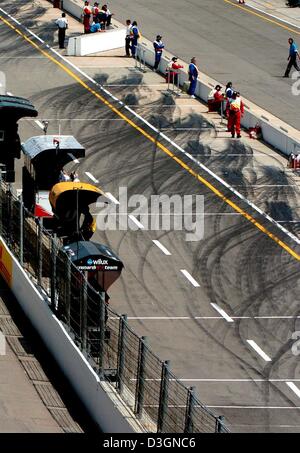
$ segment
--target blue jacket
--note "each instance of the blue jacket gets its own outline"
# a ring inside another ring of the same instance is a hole
[[[294,57],[297,53],[298,50],[296,45],[297,44],[294,43],[290,44],[290,54],[289,52],[290,57]]]
[[[194,65],[196,64],[190,63],[189,68],[189,79],[190,81],[195,80],[198,78],[198,71],[196,66]]]
[[[153,44],[155,51],[157,54],[161,54],[162,53],[165,46],[164,45],[162,41],[154,41]]]

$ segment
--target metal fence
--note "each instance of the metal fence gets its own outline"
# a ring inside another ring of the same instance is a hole
[[[163,362],[149,349],[146,336],[141,338],[134,333],[127,321],[126,315],[120,316],[111,309],[105,302],[104,294],[96,292],[88,281],[85,275],[76,268],[62,248],[62,243],[43,227],[41,220],[33,216],[24,208],[22,200],[13,195],[9,185],[0,182],[0,233],[24,268],[29,273],[36,284],[40,286],[48,297],[50,307],[65,326],[73,340],[86,356],[101,379],[109,381],[115,386],[126,406],[130,408],[139,420],[144,430],[148,432],[171,433],[195,433],[228,432],[221,417],[217,417],[200,403],[195,394],[194,389],[185,387],[170,371],[169,362]]]

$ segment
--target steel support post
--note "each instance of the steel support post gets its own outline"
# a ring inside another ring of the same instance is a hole
[[[104,379],[104,364],[105,344],[105,336],[106,324],[105,320],[106,316],[106,312],[105,293],[103,292],[99,294],[100,304],[100,325],[99,352],[99,375],[100,379]]]
[[[125,329],[127,321],[127,316],[128,315],[124,314],[120,317],[119,330],[118,355],[117,377],[117,387],[120,394],[122,393],[123,387],[124,366],[125,364]]]
[[[193,410],[195,403],[195,387],[190,387],[188,390],[188,395],[186,412],[185,427],[184,432],[187,433],[192,433],[193,431]]]
[[[137,376],[136,394],[135,399],[135,413],[139,419],[142,415],[144,400],[144,394],[145,372],[145,358],[147,347],[147,337],[143,336],[140,340],[139,345],[139,358]]]
[[[157,432],[160,433],[164,432],[164,427],[168,405],[168,393],[169,381],[170,365],[170,361],[166,361],[162,364],[161,383],[159,403],[158,417],[157,426]]]

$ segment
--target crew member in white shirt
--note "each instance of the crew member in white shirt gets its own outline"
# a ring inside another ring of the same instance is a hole
[[[68,21],[65,13],[62,13],[62,17],[56,20],[56,22],[55,22],[58,27],[58,31],[59,47],[60,49],[64,49],[65,48],[64,45],[66,29],[68,28]]]

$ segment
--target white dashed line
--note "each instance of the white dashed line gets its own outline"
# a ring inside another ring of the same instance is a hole
[[[35,123],[43,130],[44,130],[44,126],[43,123],[38,120],[34,120]]]
[[[80,163],[78,159],[71,153],[68,153],[68,154],[74,163],[80,164],[78,163]]]
[[[99,181],[89,172],[85,172],[86,175],[95,183],[99,183]]]
[[[221,314],[224,319],[228,322],[229,322],[233,323],[234,321],[227,313],[216,304],[215,303],[211,303],[212,307]]]
[[[165,255],[170,256],[171,254],[158,240],[154,240],[152,241]]]
[[[300,389],[292,382],[286,382],[287,386],[300,398]]]
[[[129,217],[129,219],[133,221],[140,229],[145,229],[145,227],[131,214],[127,216]]]
[[[187,270],[183,269],[180,270],[185,277],[191,282],[194,287],[200,287],[200,285],[191,275]]]
[[[251,340],[247,340],[247,343],[267,362],[272,361],[272,359],[259,347],[255,341]]]
[[[107,198],[108,198],[114,203],[118,205],[120,204],[118,200],[109,192],[106,193]]]

